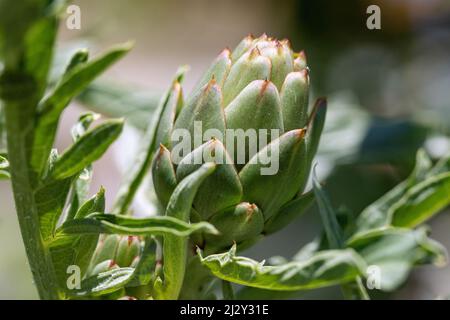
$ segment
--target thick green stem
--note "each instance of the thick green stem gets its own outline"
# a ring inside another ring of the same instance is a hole
[[[34,103],[33,99],[30,101],[25,95],[23,99],[14,101],[5,101],[4,105],[5,109],[8,149],[8,156],[10,165],[12,185],[15,199],[17,213],[23,239],[28,259],[36,286],[41,299],[56,299],[60,298],[51,260],[48,252],[45,247],[40,233],[39,220],[36,209],[33,188],[32,175],[28,160],[28,151],[27,149],[29,136],[33,129]]]

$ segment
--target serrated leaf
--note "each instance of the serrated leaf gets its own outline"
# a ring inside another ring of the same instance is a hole
[[[103,295],[114,292],[119,289],[124,287],[131,279],[133,275],[134,268],[118,268],[95,275],[81,281],[80,289],[75,289],[68,291],[68,294],[74,296],[98,296]]]
[[[42,172],[47,157],[53,144],[59,119],[62,112],[72,99],[85,88],[98,76],[130,50],[130,45],[126,44],[112,49],[108,52],[93,61],[79,65],[71,70],[64,76],[62,80],[46,98],[40,103],[38,119],[36,125],[32,157],[31,162],[32,166],[38,173]]]
[[[392,226],[407,227],[413,228],[427,220],[450,204],[450,172],[446,172],[429,178],[409,189],[404,197],[393,206],[389,213]]]
[[[64,223],[57,231],[60,235],[67,234],[115,234],[140,236],[161,235],[169,234],[178,237],[185,237],[195,232],[217,233],[217,231],[211,224],[204,222],[190,224],[173,217],[163,216],[158,216],[147,218],[135,218],[110,214],[96,213],[88,216],[82,219],[71,220]]]
[[[365,264],[361,257],[351,249],[323,251],[315,254],[309,259],[301,262],[294,261],[280,266],[265,266],[261,263],[251,259],[244,257],[235,256],[235,246],[229,252],[221,254],[211,255],[201,259],[202,264],[206,267],[216,276],[223,280],[251,287],[274,290],[290,291],[312,289],[345,283],[353,280],[365,272]]]
[[[121,132],[123,127],[123,120],[108,120],[95,128],[87,132],[61,155],[55,162],[51,175],[53,178],[58,180],[70,177],[75,175],[93,162],[100,158],[110,145],[110,144],[114,142]]]
[[[416,164],[414,169],[410,176],[404,181],[399,184],[376,201],[363,210],[361,214],[358,217],[356,222],[357,232],[360,232],[382,227],[390,224],[390,218],[389,214],[390,210],[406,193],[408,189],[420,182],[427,176],[433,172],[430,169],[429,160],[425,153],[421,150],[419,150],[416,156]]]
[[[427,237],[425,229],[412,230],[399,228],[384,228],[371,230],[353,237],[347,241],[347,245],[359,253],[369,266],[379,267],[380,273],[381,290],[388,291],[392,291],[398,288],[407,278],[414,266],[419,264],[434,263],[441,266],[447,259],[446,251],[444,247],[433,240]]]

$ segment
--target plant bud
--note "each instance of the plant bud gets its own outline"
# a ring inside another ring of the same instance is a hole
[[[141,245],[138,237],[134,236],[124,236],[120,239],[115,257],[116,263],[121,267],[129,267],[137,256],[139,256],[140,250]]]

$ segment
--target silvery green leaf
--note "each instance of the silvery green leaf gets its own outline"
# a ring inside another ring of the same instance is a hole
[[[429,219],[450,204],[450,172],[446,172],[426,179],[422,182],[409,189],[406,193],[392,208],[389,213],[392,225],[400,227],[408,227],[413,228]]]
[[[53,234],[56,226],[65,206],[73,178],[68,178],[60,180],[55,180],[49,177],[39,183],[41,184],[34,190],[37,213],[39,217],[40,228],[43,239],[49,239]],[[53,169],[58,157],[56,149],[52,149],[46,167],[46,171],[49,172]]]
[[[71,177],[82,171],[86,167],[101,157],[110,145],[114,142],[121,132],[123,127],[123,120],[108,120],[91,130],[87,132],[61,155],[56,161],[50,174],[55,179],[59,180]]]
[[[112,49],[108,52],[90,62],[83,63],[71,69],[62,79],[48,96],[41,101],[40,105],[38,118],[36,126],[31,163],[33,168],[40,174],[42,171],[47,157],[53,144],[59,119],[62,112],[72,99],[77,95],[93,81],[98,76],[130,50],[130,44],[126,44]]]
[[[48,246],[54,266],[55,272],[61,287],[65,286],[67,278],[67,268],[72,265],[77,265],[80,269],[82,277],[85,275],[98,241],[98,234],[93,235],[66,235],[54,238],[49,242]],[[76,217],[81,218],[89,214],[96,212],[103,212],[105,208],[104,188],[101,188],[99,192],[93,197],[83,204],[77,213]]]
[[[365,272],[365,264],[361,257],[351,249],[323,251],[314,254],[310,259],[299,262],[294,261],[280,266],[265,266],[261,263],[245,257],[240,257],[235,255],[236,248],[234,246],[229,252],[221,254],[212,255],[205,257],[201,257],[202,264],[210,270],[213,274],[221,279],[231,282],[251,287],[274,290],[291,291],[313,289],[345,283],[353,280],[357,277]]]
[[[430,168],[430,160],[423,150],[419,150],[416,157],[416,165],[413,171],[409,177],[366,208],[363,211],[359,216],[356,222],[358,232],[391,225],[392,220],[393,210],[396,210],[396,206],[400,206],[399,201],[405,202],[412,194],[408,197],[407,193],[419,184],[423,185],[418,188],[433,188],[434,183],[433,182],[434,176],[445,169],[445,161],[438,163],[435,168]],[[429,182],[422,184],[425,178]],[[434,214],[433,209],[432,211],[427,214]],[[438,181],[444,182],[445,178],[442,179]],[[444,197],[439,200],[445,200],[445,194]]]
[[[217,231],[212,225],[206,222],[191,224],[169,216],[158,216],[146,218],[136,218],[111,214],[95,213],[84,218],[71,220],[64,223],[57,231],[57,236],[65,234],[115,234],[140,236],[161,235],[169,234],[178,237],[185,237],[195,232],[217,233]]]
[[[441,265],[445,263],[447,259],[447,254],[445,248],[441,245],[428,237],[424,228],[416,230],[412,230],[399,228],[383,228],[372,230],[356,235],[347,241],[347,246],[353,249],[361,255],[369,267],[376,268],[380,280],[381,290],[388,291],[392,291],[396,289],[406,280],[412,269],[415,265],[430,263]]]
[[[131,280],[133,276],[134,268],[118,268],[94,275],[85,279],[81,281],[80,289],[75,289],[67,291],[67,294],[74,296],[98,296],[107,294],[115,291],[123,287]]]

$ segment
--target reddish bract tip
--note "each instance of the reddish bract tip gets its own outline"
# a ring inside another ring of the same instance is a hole
[[[134,236],[128,236],[128,240],[127,238],[128,242],[128,246],[130,246],[132,243],[134,239]]]
[[[111,260],[108,266],[108,268],[112,268],[118,265],[116,263],[114,260]]]
[[[223,56],[222,55],[226,57],[227,58],[229,58],[231,56],[231,52],[230,48],[226,47],[220,52],[219,56]]]
[[[250,60],[261,55],[261,53],[258,47],[259,46],[255,46],[251,51],[248,58]]]
[[[281,42],[282,45],[286,46],[291,49],[292,48],[290,40],[285,38],[286,39],[282,39]]]
[[[266,79],[262,81],[264,82],[263,83],[261,88],[260,95],[261,97],[264,94],[267,89],[268,85],[269,87],[270,81]]]

